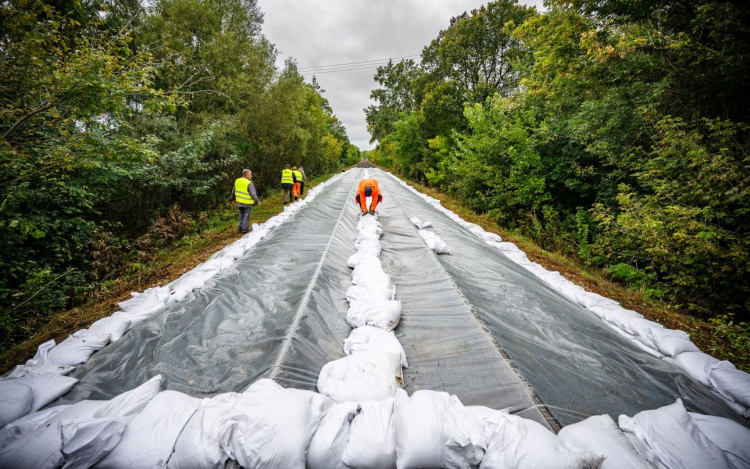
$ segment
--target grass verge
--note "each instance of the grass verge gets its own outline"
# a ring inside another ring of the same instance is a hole
[[[650,298],[641,290],[635,290],[609,280],[604,270],[585,265],[578,259],[561,253],[551,252],[541,248],[531,239],[515,232],[504,229],[487,215],[479,214],[464,206],[456,199],[446,194],[398,175],[398,177],[406,180],[419,191],[440,200],[443,205],[457,214],[465,220],[479,225],[487,231],[499,234],[503,239],[514,243],[527,254],[529,259],[540,264],[550,271],[559,271],[561,275],[588,290],[618,301],[624,307],[642,313],[645,318],[658,323],[667,328],[685,331],[700,350],[721,360],[729,360],[739,369],[750,372],[750,347],[741,346],[746,337],[732,339],[732,332],[728,332],[726,326],[709,322],[696,318]]]
[[[74,332],[89,327],[92,323],[117,311],[117,303],[129,298],[132,291],[141,291],[154,286],[167,284],[207,260],[217,251],[239,239],[243,235],[236,231],[237,209],[228,204],[211,213],[206,221],[196,231],[186,235],[169,246],[153,253],[148,262],[139,263],[134,262],[123,268],[123,274],[115,280],[104,283],[93,298],[81,306],[49,317],[46,323],[40,324],[38,332],[28,340],[12,347],[0,355],[0,374],[5,372],[33,357],[39,345],[54,338],[58,343]],[[261,199],[261,205],[253,209],[250,223],[261,223],[283,211],[281,190],[274,190]],[[309,179],[305,188],[306,192],[338,173],[332,173]]]

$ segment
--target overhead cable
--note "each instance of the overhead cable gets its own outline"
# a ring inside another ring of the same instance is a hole
[[[304,67],[299,67],[298,72],[326,71],[334,69],[347,69],[366,65],[373,66],[377,66],[379,62],[385,64],[392,60],[406,59],[419,57],[419,55],[412,55],[408,56],[396,57],[363,61],[344,63],[324,65]]]

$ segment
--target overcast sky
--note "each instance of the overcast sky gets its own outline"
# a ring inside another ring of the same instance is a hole
[[[449,25],[450,18],[488,3],[477,0],[258,0],[264,15],[263,33],[280,51],[279,62],[280,66],[289,57],[295,58],[300,69],[308,82],[312,79],[313,73],[303,72],[306,68],[418,55],[427,44]],[[377,67],[366,65],[349,65],[337,68],[362,68],[357,70],[321,73],[319,69],[314,73],[332,106],[334,112],[346,127],[350,140],[361,149],[371,149],[363,111],[371,102],[369,95],[376,84],[373,78]],[[541,8],[542,0],[520,2]]]

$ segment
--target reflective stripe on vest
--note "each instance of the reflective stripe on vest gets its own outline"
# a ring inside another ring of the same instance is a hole
[[[294,183],[293,176],[292,177],[293,171],[290,169],[285,169],[282,171],[281,184],[292,184]]]
[[[235,180],[235,198],[236,202],[244,204],[248,204],[253,205],[255,202],[251,195],[249,193],[248,188],[251,183],[251,181],[243,177],[241,177]]]
[[[302,181],[302,173],[299,171],[297,170],[293,171],[293,172],[296,177],[298,183],[301,183]]]

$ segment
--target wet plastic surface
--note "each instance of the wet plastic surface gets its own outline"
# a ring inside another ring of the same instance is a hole
[[[176,390],[198,397],[209,397],[223,392],[242,391],[259,378],[272,377],[283,386],[314,390],[320,368],[329,361],[343,357],[342,343],[351,330],[345,320],[347,306],[345,292],[352,279],[346,260],[354,251],[353,240],[356,234],[357,210],[352,201],[356,183],[362,170],[350,172],[329,187],[312,203],[298,212],[293,219],[273,231],[233,265],[180,303],[169,305],[163,313],[137,326],[117,342],[103,349],[75,371],[80,383],[57,403],[68,403],[86,399],[108,399],[134,387],[159,373],[163,375],[166,389]]]
[[[410,367],[403,372],[406,390],[431,389],[455,393],[465,404],[504,408],[544,423],[545,419],[534,403],[535,394],[563,426],[594,414],[629,415],[671,403],[681,396],[690,410],[738,419],[726,406],[676,368],[641,351],[580,306],[575,305],[379,170],[368,170],[379,182],[385,200],[378,208],[384,231],[382,261],[386,272],[392,275],[402,304],[402,319],[395,331],[406,352]],[[233,265],[182,302],[170,305],[161,313],[135,327],[116,343],[101,350],[71,375],[81,382],[55,405],[88,399],[108,399],[132,388],[161,373],[166,388],[201,397],[245,389],[257,379],[271,377],[284,386],[315,390],[320,369],[328,362],[343,357],[342,344],[351,330],[345,319],[348,305],[344,296],[352,277],[346,261],[353,252],[359,211],[353,202],[354,189],[366,170],[351,170],[281,227],[274,230]],[[436,256],[424,243],[408,218],[415,216],[434,223],[434,230],[451,248],[453,256]],[[514,369],[503,354],[513,360]]]
[[[673,403],[677,397],[682,397],[687,407],[706,414],[724,416],[748,425],[727,406],[714,397],[700,384],[687,377],[681,370],[646,353],[608,327],[592,313],[566,299],[520,266],[402,186],[391,177],[378,170],[370,170],[373,177],[377,178],[385,197],[397,200],[403,215],[398,224],[417,238],[417,230],[408,220],[414,216],[433,223],[435,232],[447,243],[453,254],[449,256],[436,256],[430,252],[466,299],[539,398],[563,427],[592,415],[608,414],[615,419],[621,414],[632,415],[642,410],[655,408]],[[403,282],[397,282],[400,291],[407,289]],[[406,341],[401,340],[411,361]]]

